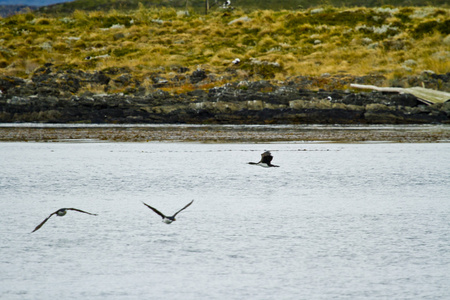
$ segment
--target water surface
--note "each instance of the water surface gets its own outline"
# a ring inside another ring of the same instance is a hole
[[[450,299],[450,205],[448,188],[450,184],[450,144],[405,144],[383,143],[351,144],[280,143],[262,144],[133,143],[0,143],[0,298],[9,299],[341,299]],[[96,217],[71,211],[64,217],[53,217],[37,232],[29,234],[47,215],[62,207],[73,207],[100,214]],[[170,215],[193,199],[194,203],[177,217],[177,221],[170,225],[162,224],[161,218],[143,205],[143,201]],[[278,168],[267,169],[246,164],[258,160],[264,149],[271,150]]]

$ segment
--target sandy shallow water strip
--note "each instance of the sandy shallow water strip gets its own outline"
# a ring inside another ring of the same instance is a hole
[[[64,142],[91,141],[126,142],[142,142],[159,141],[221,143],[256,142],[383,142],[450,142],[450,126],[446,125],[376,126],[273,126],[269,125],[265,126],[188,125],[98,125],[50,124],[0,124],[0,141]]]

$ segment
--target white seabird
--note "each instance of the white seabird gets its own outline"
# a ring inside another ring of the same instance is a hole
[[[167,223],[165,224],[170,224],[175,221],[176,221],[175,216],[183,210],[185,209],[192,204],[194,200],[193,200],[184,207],[178,211],[172,216],[167,216],[162,213],[156,209],[143,202],[144,206],[145,205],[156,213],[162,217],[162,222]]]
[[[35,228],[32,232],[34,232],[41,228],[48,220],[48,219],[54,215],[61,217],[65,215],[66,215],[67,211],[70,210],[77,211],[83,213],[85,213],[91,215],[96,215],[98,214],[93,214],[85,211],[74,208],[62,208],[56,211],[51,214]]]

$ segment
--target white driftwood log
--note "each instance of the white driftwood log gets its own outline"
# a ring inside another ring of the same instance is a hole
[[[404,88],[390,87],[378,87],[373,85],[351,84],[350,86],[354,88],[363,89],[370,89],[379,91],[384,92],[392,92],[412,94],[416,97],[421,101],[429,105],[433,104],[442,103],[450,100],[450,93],[419,87]]]

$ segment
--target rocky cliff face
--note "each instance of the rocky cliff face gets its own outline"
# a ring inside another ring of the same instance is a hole
[[[429,106],[422,103],[413,96],[390,93],[352,91],[341,89],[350,83],[375,84],[380,85],[385,79],[379,76],[352,77],[348,76],[335,77],[325,76],[316,78],[299,76],[283,82],[259,81],[254,82],[238,81],[207,89],[200,89],[201,84],[209,83],[215,81],[204,70],[196,70],[189,74],[187,69],[183,69],[183,76],[175,76],[172,83],[152,77],[153,84],[145,87],[126,70],[113,70],[91,73],[74,70],[56,70],[49,64],[37,69],[29,80],[7,76],[0,76],[0,122],[107,123],[174,123],[219,124],[405,124],[450,123],[450,102]],[[425,84],[429,87],[450,90],[450,73],[442,75],[424,74],[420,77],[405,78],[398,84],[418,85]],[[170,93],[160,88],[179,84],[180,79],[200,88],[184,93]],[[105,93],[86,92],[86,85],[100,87]],[[120,87],[123,92],[110,92]]]

